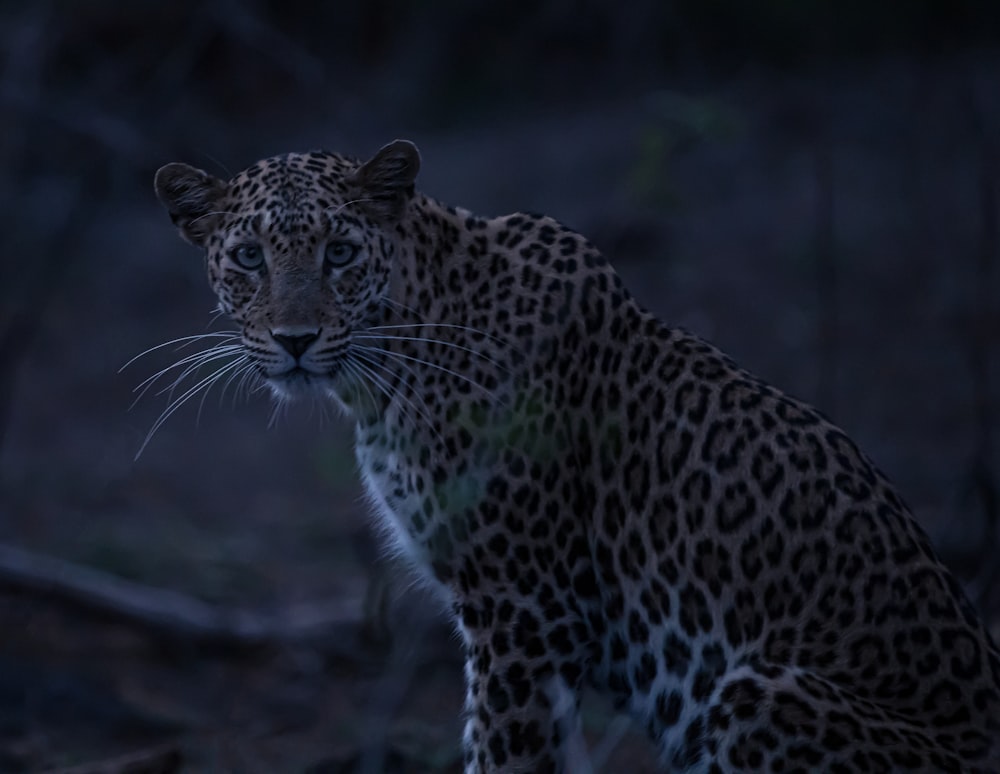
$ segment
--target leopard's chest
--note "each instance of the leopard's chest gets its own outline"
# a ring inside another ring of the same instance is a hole
[[[481,477],[470,466],[440,456],[430,447],[414,442],[411,436],[389,433],[366,433],[358,431],[355,452],[364,486],[378,526],[390,549],[412,561],[418,569],[444,583],[453,577],[464,553],[468,551],[483,487]]]
[[[425,566],[429,558],[423,548],[425,540],[424,532],[436,516],[434,504],[429,495],[430,472],[420,467],[410,456],[383,439],[366,439],[359,433],[355,451],[362,480],[377,526],[392,550],[407,557],[419,566]]]

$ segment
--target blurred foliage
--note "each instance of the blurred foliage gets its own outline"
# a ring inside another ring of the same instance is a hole
[[[929,56],[956,46],[1000,41],[1000,3],[983,0],[910,0],[906,3],[869,4],[858,0],[639,0],[625,5],[586,0],[511,1],[506,3],[457,0],[373,0],[363,3],[314,4],[296,0],[156,0],[127,4],[111,0],[51,0],[34,4],[12,3],[0,5],[0,158],[8,178],[80,169],[85,160],[103,159],[114,173],[102,186],[147,179],[148,167],[171,153],[229,142],[235,154],[265,128],[260,121],[349,120],[344,105],[360,103],[372,111],[388,111],[412,126],[442,125],[476,114],[493,115],[527,105],[558,106],[563,101],[643,93],[674,77],[696,77],[737,70],[752,62],[779,67],[809,66],[828,58],[883,54],[903,50]]]
[[[319,478],[325,481],[333,490],[340,490],[356,480],[357,468],[352,446],[341,438],[335,438],[321,444],[316,448],[311,461],[314,469]]]
[[[674,160],[705,142],[727,140],[735,137],[743,130],[743,118],[735,108],[716,99],[688,96],[672,91],[659,91],[648,96],[650,118],[643,127],[639,141],[639,154],[631,176],[631,188],[638,197],[660,206],[675,206],[681,202],[681,193],[672,186],[671,165]]]
[[[695,35],[700,48],[723,66],[737,64],[750,59],[781,66],[794,66],[828,57],[856,58],[860,55],[907,52],[922,55],[940,54],[962,46],[995,43],[1000,32],[1000,4],[989,0],[915,0],[875,3],[864,0],[760,0],[750,3],[733,0],[681,0],[675,4],[688,29]]]

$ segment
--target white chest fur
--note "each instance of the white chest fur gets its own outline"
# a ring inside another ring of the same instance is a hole
[[[365,489],[379,531],[392,553],[404,555],[419,567],[425,566],[427,557],[408,529],[409,516],[423,505],[410,483],[413,474],[399,454],[379,446],[357,443],[356,455]]]

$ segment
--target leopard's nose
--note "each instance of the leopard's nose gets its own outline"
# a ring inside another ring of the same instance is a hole
[[[272,338],[277,342],[294,358],[298,360],[319,337],[319,330],[300,333],[280,333],[275,331],[271,331]]]

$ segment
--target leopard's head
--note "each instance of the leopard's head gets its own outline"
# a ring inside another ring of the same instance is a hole
[[[347,355],[353,335],[375,323],[387,298],[397,245],[395,228],[414,193],[414,184],[420,157],[413,143],[399,140],[387,145],[365,163],[323,151],[264,159],[226,182],[187,164],[173,163],[162,167],[155,176],[155,191],[186,240],[206,250],[208,276],[222,310],[242,327],[242,344],[261,376],[280,398],[319,392],[343,399],[344,386],[354,380]]]

